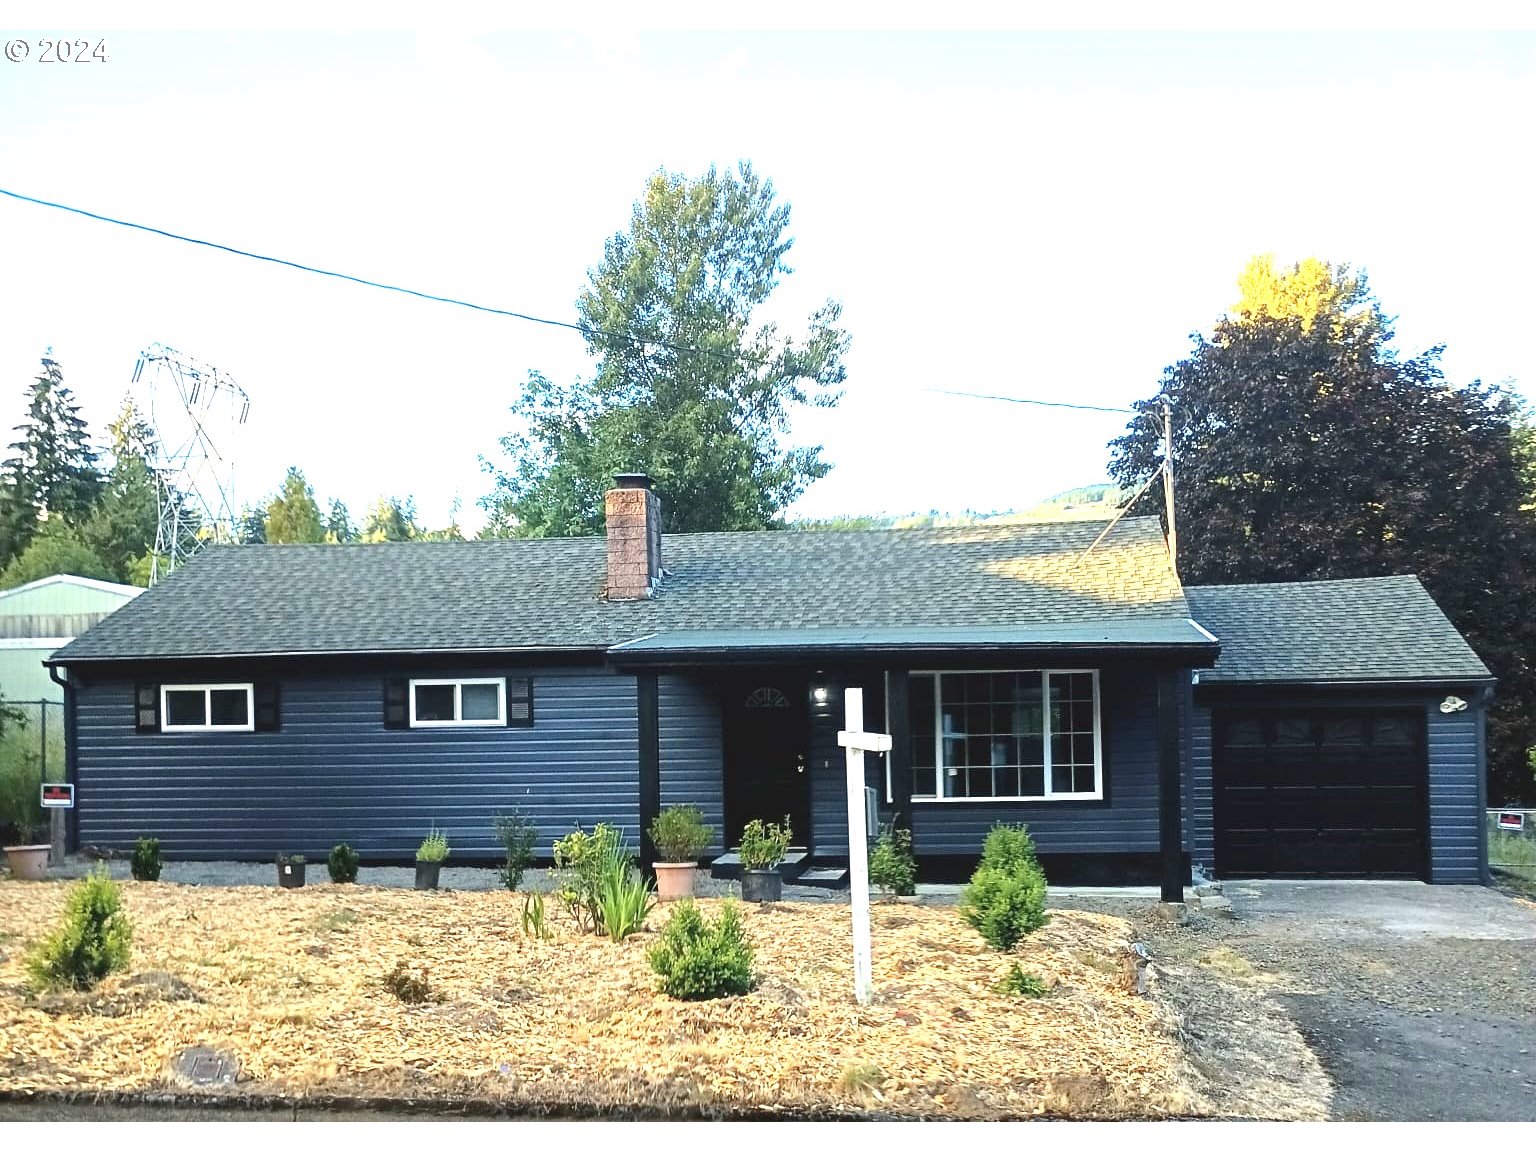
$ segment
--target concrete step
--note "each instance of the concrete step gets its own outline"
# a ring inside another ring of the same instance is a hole
[[[786,882],[797,882],[796,879],[806,866],[809,859],[808,849],[792,846],[777,869]],[[741,865],[739,854],[733,851],[722,854],[711,862],[711,876],[716,879],[727,880],[740,879]]]
[[[838,889],[848,887],[848,869],[844,867],[822,867],[812,866],[803,870],[793,881],[796,885],[821,888]]]

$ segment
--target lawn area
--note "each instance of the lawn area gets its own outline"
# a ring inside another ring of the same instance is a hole
[[[0,880],[0,1089],[163,1091],[170,1059],[187,1045],[206,1044],[236,1054],[241,1064],[238,1095],[476,1100],[510,1107],[620,1109],[722,1115],[756,1111],[966,1117],[1186,1115],[1204,1110],[1186,1086],[1184,1059],[1165,1010],[1128,987],[1128,923],[1112,916],[1062,910],[1015,951],[1019,963],[1053,989],[1041,1000],[1008,996],[995,989],[1013,959],[989,950],[953,908],[878,903],[874,910],[876,1002],[864,1009],[852,1003],[846,905],[791,903],[743,909],[760,981],[740,998],[686,1004],[662,996],[644,957],[669,909],[653,912],[649,930],[616,945],[557,921],[551,941],[530,939],[520,930],[521,896],[502,892],[418,892],[353,886],[295,890],[124,883],[124,902],[135,928],[131,968],[88,993],[35,993],[25,981],[24,950],[56,922],[68,886]],[[382,982],[400,959],[427,970],[433,995],[423,1004],[401,1003]]]

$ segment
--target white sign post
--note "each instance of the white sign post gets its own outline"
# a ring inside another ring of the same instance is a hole
[[[891,735],[865,732],[863,726],[863,688],[846,688],[845,693],[845,730],[838,732],[838,744],[846,749],[847,793],[855,994],[858,1004],[868,1004],[872,996],[872,973],[868,865],[868,829],[866,825],[864,752],[888,752],[892,746]]]

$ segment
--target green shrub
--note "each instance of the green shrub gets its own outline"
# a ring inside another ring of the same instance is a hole
[[[675,999],[700,1000],[747,993],[755,982],[752,971],[753,951],[745,935],[736,905],[727,902],[716,921],[705,920],[691,899],[677,905],[657,941],[646,954],[650,966],[660,976],[662,991]]]
[[[1040,977],[1031,973],[1025,973],[1015,961],[997,986],[999,993],[1030,998],[1041,998],[1048,994],[1048,988]]]
[[[0,826],[12,828],[10,842],[30,844],[39,842],[46,817],[40,801],[40,786],[43,780],[39,758],[34,748],[24,747],[28,743],[35,744],[35,739],[25,734],[25,721],[13,721],[8,725],[0,719]],[[6,706],[0,703],[0,711],[4,711]]]
[[[336,845],[330,850],[327,862],[328,870],[331,880],[337,884],[356,882],[360,860],[359,854],[348,844],[343,842]]]
[[[738,855],[743,869],[762,870],[774,868],[785,858],[791,843],[791,829],[787,814],[782,824],[773,824],[757,819],[748,822],[743,829]]]
[[[652,883],[626,864],[622,869],[611,869],[603,875],[598,893],[597,908],[598,928],[616,943],[641,930],[647,917],[657,904]]]
[[[555,862],[560,871],[559,882],[556,894],[583,932],[602,930],[600,899],[607,877],[627,873],[633,867],[633,856],[621,832],[606,823],[598,823],[589,834],[579,828],[556,842],[553,847]]]
[[[497,814],[493,820],[493,834],[504,850],[504,862],[498,871],[504,885],[509,891],[515,890],[533,861],[533,850],[537,835],[536,827],[519,809],[507,814]]]
[[[134,879],[140,881],[157,881],[162,871],[162,864],[160,854],[160,841],[156,838],[139,838],[135,843],[131,860],[131,873]]]
[[[1038,862],[1032,840],[1024,826],[998,824],[988,833],[983,849],[982,860],[962,894],[960,913],[991,946],[1003,951],[1011,950],[1025,935],[1044,925],[1047,888],[1045,875]]]
[[[121,891],[104,866],[71,888],[67,899],[62,923],[57,931],[39,943],[28,957],[27,968],[35,983],[43,987],[69,987],[82,990],[91,988],[108,974],[128,967],[132,925],[121,907]]]
[[[912,838],[910,830],[891,825],[883,829],[868,859],[869,882],[872,886],[900,896],[909,896],[915,893],[916,866],[912,853]]]
[[[1000,823],[993,826],[984,840],[981,861],[983,865],[1007,869],[1020,865],[1038,865],[1036,850],[1025,824],[1012,825]]]
[[[445,834],[439,830],[434,825],[429,834],[422,842],[416,854],[417,862],[441,863],[447,859],[450,853],[450,848]]]
[[[713,830],[705,823],[702,811],[694,805],[671,806],[660,812],[652,821],[649,828],[651,839],[663,862],[687,862],[696,860],[709,845]]]
[[[394,969],[383,978],[383,985],[400,1000],[405,1003],[423,1003],[431,997],[429,972],[424,966],[413,970],[405,960],[399,960]]]

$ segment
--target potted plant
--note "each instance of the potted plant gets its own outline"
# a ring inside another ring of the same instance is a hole
[[[661,859],[655,865],[658,898],[663,901],[689,898],[693,895],[699,855],[707,848],[712,837],[712,829],[705,823],[702,811],[694,805],[680,805],[666,808],[652,820],[649,829],[651,839]]]
[[[43,824],[18,819],[15,824],[17,842],[4,848],[10,870],[14,878],[24,880],[38,880],[46,878],[49,864],[50,844],[38,841],[42,835]]]
[[[738,853],[741,865],[742,899],[759,903],[778,901],[782,895],[782,877],[777,867],[786,856],[790,845],[791,832],[788,815],[782,824],[773,824],[753,819],[744,827]]]
[[[305,878],[306,858],[302,855],[295,855],[278,854],[276,858],[277,875],[280,888],[300,888],[304,886]]]
[[[441,868],[450,851],[446,836],[434,826],[426,839],[423,840],[416,854],[415,890],[434,890],[438,887]]]

